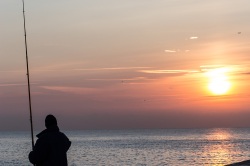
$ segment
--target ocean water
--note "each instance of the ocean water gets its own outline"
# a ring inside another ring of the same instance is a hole
[[[148,130],[109,130],[75,131],[65,131],[72,142],[72,146],[68,152],[68,158],[69,166],[81,166],[85,165],[89,166],[100,165],[107,165],[122,166],[131,165],[140,166],[144,165],[155,166],[162,166],[166,165],[173,166],[209,166],[217,166],[250,159],[250,129],[244,128],[215,128],[213,129],[170,129]],[[0,132],[0,166],[25,166],[30,165],[27,157],[31,148],[30,133],[28,132]]]

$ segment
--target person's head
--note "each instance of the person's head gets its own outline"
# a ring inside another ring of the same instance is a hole
[[[57,125],[57,121],[55,117],[52,115],[50,114],[46,116],[45,120],[45,124],[46,128],[48,128],[52,126],[56,126]]]

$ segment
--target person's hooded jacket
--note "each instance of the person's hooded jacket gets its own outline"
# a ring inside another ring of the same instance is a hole
[[[37,166],[66,166],[68,165],[67,160],[67,154],[66,154],[68,150],[71,145],[71,143],[65,134],[59,131],[58,125],[54,125],[47,128],[37,135],[38,139],[34,147],[34,150],[30,152],[29,157],[29,159],[31,163],[36,165]]]

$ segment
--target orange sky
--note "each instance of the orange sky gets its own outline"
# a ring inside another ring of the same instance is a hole
[[[31,83],[32,102],[35,128],[39,129],[43,127],[43,120],[47,113],[55,114],[59,119],[60,125],[67,129],[104,129],[139,128],[232,127],[250,127],[249,112],[250,93],[248,85],[250,76],[249,41],[250,34],[249,1],[245,0],[232,1],[224,0],[218,2],[217,0],[205,1],[193,0],[189,1],[177,0],[155,2],[150,0],[136,1],[129,0],[87,1],[80,0],[53,2],[46,0],[40,2],[26,0],[26,12]],[[1,76],[0,85],[0,130],[28,130],[28,105],[24,42],[23,32],[22,7],[21,2],[2,0],[0,4],[0,19],[1,23],[0,40],[0,72]],[[219,95],[209,89],[211,82],[215,82],[213,86],[218,91],[230,84],[229,88]],[[218,75],[222,69],[223,73]]]

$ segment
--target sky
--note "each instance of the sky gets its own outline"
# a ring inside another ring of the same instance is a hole
[[[57,117],[59,126],[65,130],[104,129],[183,128],[233,127],[250,127],[250,93],[249,89],[250,73],[250,16],[250,0],[211,0],[207,1],[195,0],[104,0],[70,0],[39,1],[25,0],[25,6],[30,74],[32,106],[34,129],[39,130],[44,128],[44,119],[47,114],[53,114]],[[0,7],[0,98],[0,130],[29,130],[29,112],[22,10],[22,0],[0,0]]]

